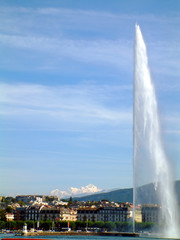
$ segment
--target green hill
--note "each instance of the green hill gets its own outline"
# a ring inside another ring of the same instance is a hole
[[[88,201],[99,201],[105,199],[116,202],[133,202],[133,188],[128,188],[126,189],[121,189],[108,192],[103,192],[91,195],[84,196],[80,197],[74,197],[73,200]],[[154,188],[154,185],[152,184],[148,184],[141,187],[137,190],[138,192],[139,199],[138,202],[141,203],[158,204],[158,200],[157,193]],[[180,202],[180,180],[177,180],[175,184],[175,189],[177,197],[178,202]]]
[[[73,198],[74,200],[87,201],[99,201],[103,199],[106,199],[110,201],[119,202],[132,202],[133,196],[133,189],[131,188],[127,188],[129,189],[124,189],[116,190],[108,192],[99,193],[82,197],[79,197]]]

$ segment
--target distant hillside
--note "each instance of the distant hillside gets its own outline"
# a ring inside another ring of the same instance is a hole
[[[73,200],[88,201],[98,201],[104,199],[106,199],[110,201],[119,202],[133,202],[133,190],[132,188],[129,188],[125,189],[121,189],[108,192],[99,193],[82,197],[74,197]],[[139,201],[139,203],[145,203],[154,204],[158,204],[158,201],[157,194],[154,188],[153,184],[149,184],[143,186],[138,189]],[[176,180],[175,188],[178,201],[179,203],[180,201],[180,180],[178,180],[177,182]]]
[[[87,201],[98,201],[104,199],[106,199],[110,201],[119,202],[132,202],[133,196],[133,189],[131,188],[127,188],[129,189],[125,189],[115,190],[110,192],[106,192],[100,193],[95,194],[82,197],[79,197],[73,198],[74,200]]]

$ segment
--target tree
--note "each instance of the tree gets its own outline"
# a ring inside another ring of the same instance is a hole
[[[127,232],[132,230],[132,223],[128,222],[122,222],[121,229],[122,232]]]
[[[0,221],[0,229],[4,229],[5,227],[5,221]]]
[[[16,229],[17,228],[17,224],[16,221],[9,221],[5,224],[8,224],[8,229]]]
[[[70,224],[70,228],[73,230],[77,229],[76,228],[76,223],[71,221]]]
[[[12,213],[13,212],[13,208],[11,206],[7,206],[5,210],[7,214],[8,213]]]
[[[52,196],[46,196],[45,199],[46,202],[50,202],[54,201],[54,197]]]
[[[73,203],[72,195],[69,200],[68,205],[72,205]]]
[[[24,225],[24,221],[20,220],[15,222],[17,223],[17,229],[22,229]]]
[[[27,223],[27,227],[28,229],[36,227],[33,225],[35,225],[34,221],[30,220],[27,220],[26,223]]]
[[[86,222],[82,221],[76,221],[76,227],[77,231],[79,229],[84,229],[86,226]]]
[[[0,210],[0,221],[6,221],[6,214],[5,210]]]
[[[11,201],[13,202],[11,203],[16,203],[17,201],[15,200],[17,199],[13,197]]]
[[[120,232],[124,231],[122,229],[122,227],[123,223],[119,221],[120,222],[116,222],[115,224],[116,226],[116,230]]]
[[[104,226],[104,222],[100,221],[96,221],[94,224],[94,227],[101,228],[105,227]]]
[[[22,201],[18,201],[18,203],[20,206],[24,206],[26,204]]]
[[[68,200],[66,199],[61,199],[62,202],[68,202]]]
[[[107,221],[106,223],[105,221],[104,227],[105,229],[106,227],[107,231],[111,231],[116,228],[114,227],[116,226],[114,222]]]
[[[42,222],[43,223],[39,225],[45,230],[50,230],[52,227],[53,221],[52,220],[49,220]]]

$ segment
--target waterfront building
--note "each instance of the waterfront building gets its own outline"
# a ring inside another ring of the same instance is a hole
[[[20,207],[16,208],[16,210],[14,212],[14,220],[17,221],[21,220],[22,221],[26,221],[26,217],[27,207]]]
[[[59,221],[57,220],[66,221],[76,221],[77,219],[77,211],[73,209],[61,207],[42,207],[39,211],[39,220],[43,220],[44,221],[48,220]]]
[[[82,221],[94,221],[92,222],[98,221],[98,208],[93,208],[88,207],[84,208],[79,208],[77,211],[77,220]]]
[[[131,207],[124,205],[125,206],[115,207],[109,207],[91,208],[79,208],[77,211],[78,218],[77,219],[81,221],[101,221],[105,222],[107,221],[116,222],[120,221],[121,222],[127,222],[131,220],[132,220],[132,207]]]
[[[140,205],[136,207],[135,212],[135,222],[141,223],[142,221],[142,215],[141,206]]]
[[[116,222],[120,221],[121,222],[127,222],[131,220],[132,218],[132,208],[127,206],[122,206],[124,207],[117,207],[119,208],[113,207],[108,207],[100,208],[99,211],[99,221],[107,222],[106,221]]]
[[[30,220],[35,221],[39,220],[39,214],[41,207],[37,206],[29,206],[26,210],[26,220]]]
[[[142,222],[149,222],[158,223],[160,219],[160,207],[158,205],[152,204],[145,204],[143,205],[142,206]]]
[[[77,219],[77,211],[73,209],[69,208],[61,208],[61,220],[64,221],[76,221]]]
[[[7,223],[9,221],[13,221],[14,219],[14,214],[12,213],[6,213],[5,215]]]
[[[55,221],[61,219],[61,212],[60,208],[52,207],[45,207],[45,206],[41,208],[39,212],[39,220],[48,221],[46,220],[51,220]]]
[[[14,212],[14,218],[16,221],[19,220],[25,221],[28,220],[36,221],[40,220],[44,221],[48,220],[59,221],[59,220],[64,221],[76,221],[77,219],[77,212],[75,209],[60,207],[41,206],[27,206],[29,207],[24,207],[16,208],[16,210]]]

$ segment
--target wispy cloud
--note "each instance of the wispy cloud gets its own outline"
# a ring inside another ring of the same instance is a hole
[[[151,23],[156,24],[170,24],[170,29],[179,23],[179,18],[175,15],[170,18],[163,16],[149,15],[115,14],[110,12],[90,11],[78,9],[56,8],[11,8],[5,7],[1,8],[0,23],[0,31],[1,29],[0,41],[6,53],[1,61],[1,66],[10,69],[23,69],[55,70],[60,70],[63,64],[71,66],[74,62],[86,64],[103,65],[109,65],[117,67],[122,70],[128,72],[133,65],[132,61],[133,51],[133,28],[136,21],[138,20],[143,22],[145,26]],[[167,41],[167,33],[165,31],[154,38],[150,37],[149,41],[154,63],[154,66],[159,66],[155,69],[158,73],[175,74],[180,75],[179,69],[177,63],[179,59],[178,55],[174,54],[170,57],[170,53],[180,51],[180,47],[178,41],[172,44]],[[166,39],[160,36],[166,34]],[[155,33],[151,25],[150,30]],[[170,45],[172,50],[168,50]],[[9,57],[6,58],[7,52]],[[162,29],[160,26],[158,29]]]
[[[171,18],[162,13],[161,15],[149,14],[135,14],[121,13],[119,14],[113,13],[109,11],[98,11],[79,9],[62,8],[46,7],[37,8],[13,7],[1,7],[1,15],[3,15],[3,17],[10,17],[11,16],[17,19],[22,16],[28,18],[30,15],[34,17],[32,18],[43,17],[48,17],[46,16],[55,17],[60,21],[68,23],[68,22],[73,23],[71,22],[78,23],[76,22],[81,23],[81,27],[86,24],[86,23],[90,18],[92,23],[96,23],[95,28],[105,22],[106,23],[113,21],[118,21],[116,25],[121,25],[121,21],[126,21],[132,20],[137,21],[137,19],[141,20],[145,22],[167,23],[178,22],[180,19],[178,15],[177,15],[175,11],[171,13]],[[97,23],[97,19],[99,20]],[[22,25],[25,23],[21,23]]]
[[[97,40],[93,41],[83,40],[77,40],[48,38],[37,36],[32,36],[4,35],[0,34],[0,42],[5,46],[12,48],[12,47],[16,48],[29,50],[39,52],[39,53],[43,52],[50,55],[54,57],[54,61],[59,60],[57,61],[61,62],[63,58],[67,58],[72,59],[76,61],[80,61],[84,63],[88,62],[93,63],[99,64],[106,63],[111,64],[117,66],[127,66],[127,63],[131,61],[131,52],[129,47],[129,43],[124,41]]]
[[[89,126],[99,126],[99,131],[103,131],[103,126],[108,126],[112,128],[119,126],[119,129],[127,129],[131,128],[132,122],[132,85],[91,85],[85,84],[50,86],[31,84],[11,84],[1,83],[0,86],[1,91],[0,100],[1,107],[0,114],[7,119],[18,119],[19,122],[23,121],[26,122],[34,122],[35,126],[40,126],[41,121],[49,123],[49,127],[46,123],[43,127],[50,130],[51,129],[60,127],[59,130],[63,130],[65,126],[72,131],[77,131],[76,127],[85,128]],[[169,106],[161,117],[163,122],[166,124],[166,131],[172,131],[172,125],[174,129],[178,129],[180,119],[179,114],[176,110],[178,104],[173,104],[173,109]]]
[[[64,122],[65,123],[73,123],[71,124],[79,123],[91,125],[96,124],[107,124],[112,126],[118,124],[130,122],[132,117],[131,110],[124,107],[120,104],[114,107],[112,97],[116,95],[114,99],[119,98],[120,101],[121,96],[118,97],[117,94],[121,92],[129,92],[130,86],[119,87],[93,86],[74,85],[66,86],[50,87],[39,85],[30,85],[18,84],[14,85],[6,84],[1,84],[2,93],[0,98],[1,106],[1,115],[5,116],[8,118],[16,118],[20,120],[25,119],[27,122],[29,118],[32,120],[44,119],[57,124]]]

